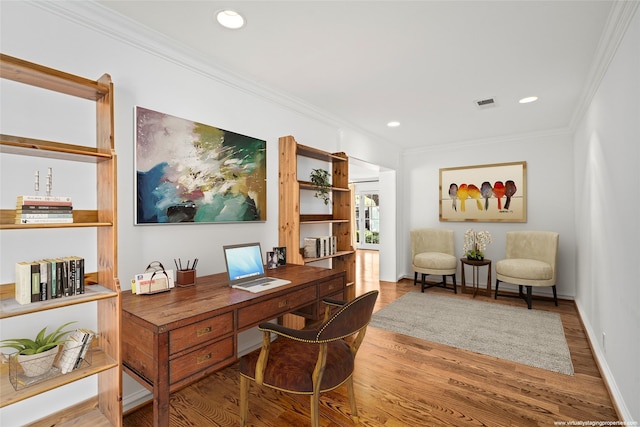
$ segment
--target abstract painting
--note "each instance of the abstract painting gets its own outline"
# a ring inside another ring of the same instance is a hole
[[[140,107],[135,108],[136,131],[136,224],[206,223],[266,221],[266,141]]]
[[[440,168],[439,194],[439,211],[440,221],[512,222],[526,222],[526,162],[507,163],[449,168]]]

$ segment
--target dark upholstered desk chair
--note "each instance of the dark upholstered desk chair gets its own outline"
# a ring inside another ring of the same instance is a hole
[[[417,282],[418,273],[421,274],[421,289],[422,293],[427,288],[435,286],[440,286],[446,288],[446,276],[453,275],[453,287],[454,293],[457,293],[456,286],[456,273],[458,260],[455,256],[454,247],[454,234],[453,230],[447,230],[430,228],[412,229],[410,233],[411,241],[411,251],[412,267],[414,271],[414,287]],[[437,275],[442,276],[442,281],[435,284],[426,284],[425,279],[425,275]]]
[[[323,323],[315,329],[294,330],[277,324],[265,323],[259,325],[259,329],[264,331],[262,348],[240,358],[240,406],[241,426],[245,426],[247,421],[249,391],[250,381],[285,392],[311,396],[311,426],[319,427],[319,395],[346,383],[348,391],[353,419],[357,421],[357,412],[352,379],[355,357],[359,347],[363,340],[379,291],[371,291],[347,303],[333,300],[325,300],[327,307]],[[278,338],[271,343],[271,333],[277,334]]]
[[[496,282],[494,299],[497,299],[500,281],[519,285],[519,296],[527,301],[528,308],[532,309],[532,287],[552,287],[555,303],[557,307],[556,275],[559,234],[555,232],[541,231],[512,231],[506,233],[506,259],[501,260],[496,263]],[[523,292],[523,286],[527,287],[527,296]]]

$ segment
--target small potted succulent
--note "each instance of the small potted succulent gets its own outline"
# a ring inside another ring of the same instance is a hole
[[[325,205],[328,205],[330,201],[329,192],[331,187],[331,183],[329,180],[330,175],[329,172],[323,169],[312,169],[310,176],[311,181],[315,188],[316,192],[314,196],[323,200]]]
[[[71,332],[62,330],[67,326],[76,322],[69,322],[62,325],[52,333],[46,335],[47,326],[41,330],[33,340],[28,338],[13,338],[0,341],[0,347],[8,347],[13,348],[18,351],[11,357],[16,357],[18,362],[22,367],[26,376],[33,377],[45,374],[50,370],[58,353],[58,346],[65,343],[66,339],[65,336]]]

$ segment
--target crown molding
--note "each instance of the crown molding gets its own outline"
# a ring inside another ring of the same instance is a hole
[[[600,39],[589,74],[587,78],[587,83],[571,119],[569,127],[574,130],[588,109],[603,79],[634,16],[640,4],[638,0],[630,1],[614,1],[609,15]]]
[[[29,1],[35,6],[122,43],[129,45],[234,89],[263,99],[297,113],[337,128],[349,128],[380,142],[396,147],[389,141],[314,105],[280,91],[277,91],[263,85],[251,78],[206,59],[201,53],[158,32],[142,25],[92,0],[83,1]]]
[[[548,138],[550,137],[572,135],[574,133],[573,129],[566,127],[556,129],[525,133],[519,134],[507,135],[500,137],[490,137],[478,139],[453,142],[411,149],[406,149],[402,152],[403,156],[408,157],[421,153],[431,153],[441,151],[450,151],[453,149],[477,148],[484,145],[492,145],[500,143],[516,143],[523,142],[530,143],[531,139]]]

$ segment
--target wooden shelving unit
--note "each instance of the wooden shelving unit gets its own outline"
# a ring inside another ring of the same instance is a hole
[[[348,156],[343,153],[330,153],[297,143],[293,136],[279,137],[279,246],[287,246],[287,263],[300,264],[307,264],[331,258],[333,268],[345,270],[347,283],[346,297],[350,300],[355,297],[355,252],[351,244],[351,220],[352,214],[351,193],[348,187]],[[330,214],[306,214],[300,211],[300,190],[314,190],[315,188],[309,181],[301,180],[297,177],[299,155],[331,164],[332,194],[332,208]],[[305,237],[303,226],[314,224],[330,224],[331,234],[337,236],[337,252],[330,256],[315,258],[304,258],[301,248],[301,238]]]
[[[97,253],[98,271],[85,275],[91,284],[94,280],[100,285],[87,286],[86,294],[23,305],[19,305],[13,297],[14,283],[0,285],[1,311],[0,319],[18,316],[91,302],[95,302],[97,307],[97,329],[96,344],[92,349],[92,364],[17,391],[11,385],[5,364],[0,370],[0,407],[4,407],[40,394],[49,392],[68,383],[97,374],[98,384],[98,395],[88,404],[84,402],[47,418],[46,423],[57,424],[62,421],[75,425],[81,425],[89,418],[92,425],[122,426],[122,398],[120,340],[121,311],[120,306],[120,285],[117,276],[117,190],[116,181],[117,161],[114,149],[113,86],[110,76],[106,74],[95,81],[66,73],[6,55],[0,53],[0,77],[26,84],[94,101],[96,106],[96,146],[92,147],[6,135],[0,135],[0,153],[60,159],[67,161],[96,163],[97,193],[97,209],[74,211],[74,224],[14,224],[15,209],[0,209],[0,230],[42,229],[51,228],[71,229],[77,227],[97,227]]]

